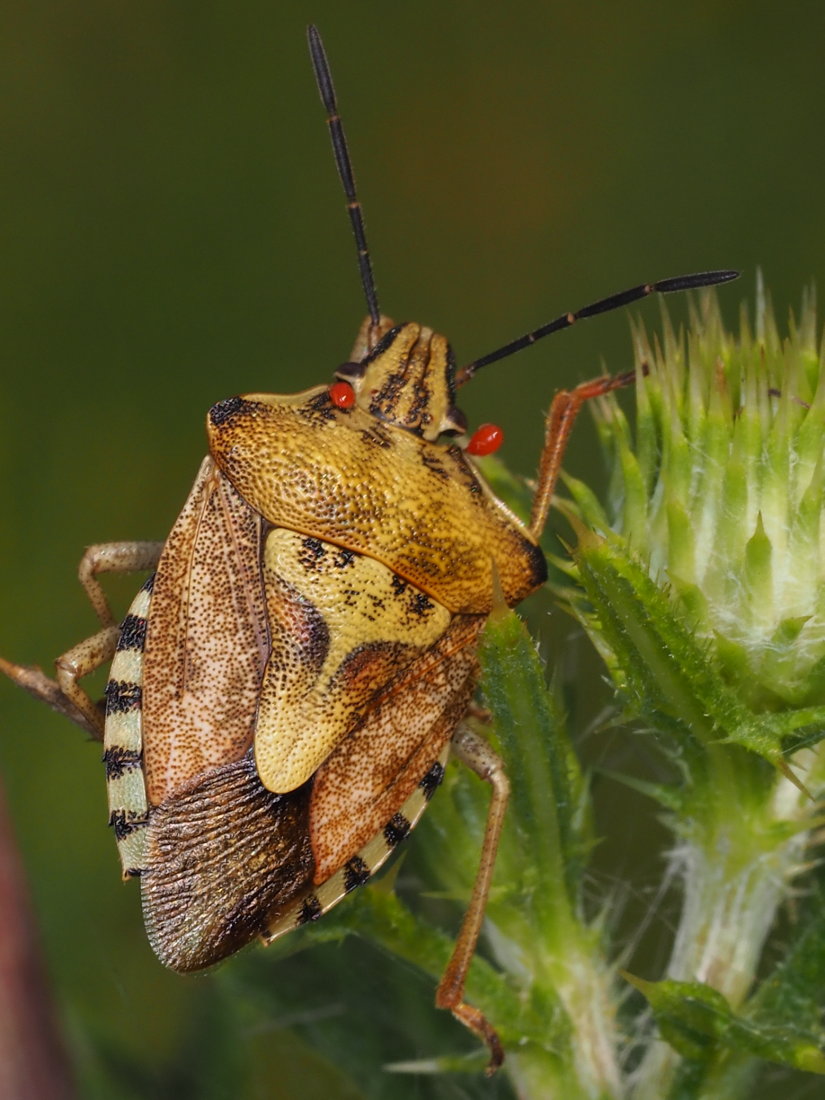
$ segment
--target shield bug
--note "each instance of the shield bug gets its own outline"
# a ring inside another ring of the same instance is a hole
[[[327,382],[295,395],[247,394],[218,402],[207,416],[208,453],[166,543],[117,543],[89,547],[80,564],[80,578],[102,627],[58,659],[56,677],[3,661],[5,674],[103,741],[110,815],[125,878],[140,878],[147,934],[161,962],[182,973],[210,966],[258,937],[267,942],[318,917],[373,874],[421,817],[452,753],[491,784],[489,815],[475,887],[436,999],[488,1045],[492,1070],[504,1056],[492,1023],[464,999],[465,982],[482,924],[509,787],[502,763],[488,744],[464,724],[478,679],[476,643],[496,599],[514,607],[544,582],[547,568],[539,545],[569,432],[583,402],[633,381],[631,375],[600,379],[557,394],[550,406],[530,522],[523,525],[491,491],[468,456],[494,451],[501,432],[487,424],[468,438],[455,393],[482,368],[576,322],[657,293],[727,282],[736,272],[714,271],[640,285],[560,317],[458,370],[446,339],[418,323],[396,324],[380,312],[346,143],[321,37],[310,27],[310,51],[347,202],[368,310],[349,359]],[[97,578],[103,572],[150,572],[119,627]],[[103,707],[79,686],[82,676],[111,661]]]

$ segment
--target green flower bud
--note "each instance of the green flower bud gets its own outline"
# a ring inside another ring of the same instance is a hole
[[[676,334],[666,318],[663,339],[651,342],[641,328],[634,332],[638,378],[636,430],[632,430],[613,396],[598,402],[597,421],[611,470],[611,485],[604,508],[580,484],[568,479],[580,521],[607,538],[612,553],[645,572],[655,588],[654,605],[640,610],[655,628],[661,614],[677,617],[668,630],[684,633],[684,651],[663,626],[657,631],[682,667],[703,662],[716,686],[693,687],[696,696],[714,695],[716,708],[726,709],[722,696],[729,691],[752,713],[784,713],[785,718],[762,730],[772,743],[758,746],[742,735],[743,715],[732,716],[738,732],[711,705],[707,715],[717,732],[775,759],[793,731],[815,724],[825,697],[825,480],[822,461],[825,436],[825,386],[813,302],[809,297],[786,339],[780,338],[770,307],[760,293],[754,333],[743,312],[737,338],[724,329],[714,294],[706,294],[692,316],[688,334]],[[594,564],[587,556],[602,553],[590,537],[580,548],[576,564],[591,603],[569,590],[565,594],[613,663],[618,680],[633,680],[637,648],[627,648],[605,620],[612,616],[586,579]],[[611,583],[603,578],[605,602],[612,600]],[[667,610],[655,601],[665,597]]]

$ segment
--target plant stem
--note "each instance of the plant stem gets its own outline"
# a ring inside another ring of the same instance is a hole
[[[683,905],[666,976],[669,980],[705,982],[724,995],[733,1009],[739,1009],[752,989],[762,951],[780,905],[787,898],[788,884],[802,865],[808,836],[801,824],[811,813],[811,801],[783,775],[776,775],[761,787],[761,797],[742,798],[741,783],[738,802],[717,789],[715,798],[700,797],[693,801],[694,816],[688,815],[680,830],[684,838],[671,855],[672,864],[683,883]],[[635,1100],[659,1100],[666,1095],[682,1056],[666,1042],[651,1045],[636,1074]],[[717,783],[732,769],[728,751],[709,752],[715,763],[710,772]]]

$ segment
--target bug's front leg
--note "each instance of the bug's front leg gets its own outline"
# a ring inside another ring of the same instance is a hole
[[[583,405],[588,401],[634,383],[636,377],[635,370],[615,376],[607,376],[580,384],[572,390],[562,390],[555,395],[547,414],[545,424],[545,439],[539,467],[538,483],[531,511],[530,530],[537,540],[541,537],[548,515],[556,485],[574,422]]]
[[[495,864],[496,855],[510,792],[510,785],[502,760],[485,739],[465,726],[460,726],[452,738],[452,750],[458,758],[481,778],[491,784],[491,797],[478,869],[470,901],[452,954],[436,992],[436,1005],[451,1011],[456,1018],[484,1041],[491,1054],[486,1073],[491,1074],[503,1063],[504,1053],[497,1033],[481,1011],[464,1001],[464,987],[481,929]]]
[[[158,564],[164,543],[153,541],[126,541],[93,545],[87,548],[79,564],[78,577],[103,627],[114,625],[115,620],[97,576],[102,573],[127,573],[154,570]]]
[[[56,679],[49,678],[39,667],[19,665],[0,658],[0,671],[29,693],[72,721],[98,740],[102,740],[104,719],[103,710],[79,684],[79,680],[109,661],[115,653],[119,630],[97,576],[104,572],[126,573],[155,569],[164,543],[158,542],[121,542],[95,545],[86,549],[79,566],[79,579],[102,625],[102,629],[62,654],[56,661]]]

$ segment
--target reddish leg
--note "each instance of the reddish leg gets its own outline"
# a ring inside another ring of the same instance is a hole
[[[563,390],[555,394],[546,418],[545,441],[540,462],[537,487],[531,513],[530,530],[536,539],[540,538],[546,523],[554,492],[574,422],[582,406],[588,401],[632,384],[636,377],[635,370],[613,377],[607,376],[580,384],[571,391]]]
[[[490,1052],[490,1060],[487,1070],[488,1075],[494,1073],[504,1060],[504,1052],[497,1033],[481,1011],[464,1001],[464,988],[481,929],[495,864],[496,854],[510,792],[510,785],[502,761],[486,740],[461,725],[453,736],[452,749],[458,758],[481,778],[491,784],[491,798],[479,865],[470,901],[450,959],[435,994],[437,1007],[451,1010],[454,1016],[477,1035],[487,1046]]]

